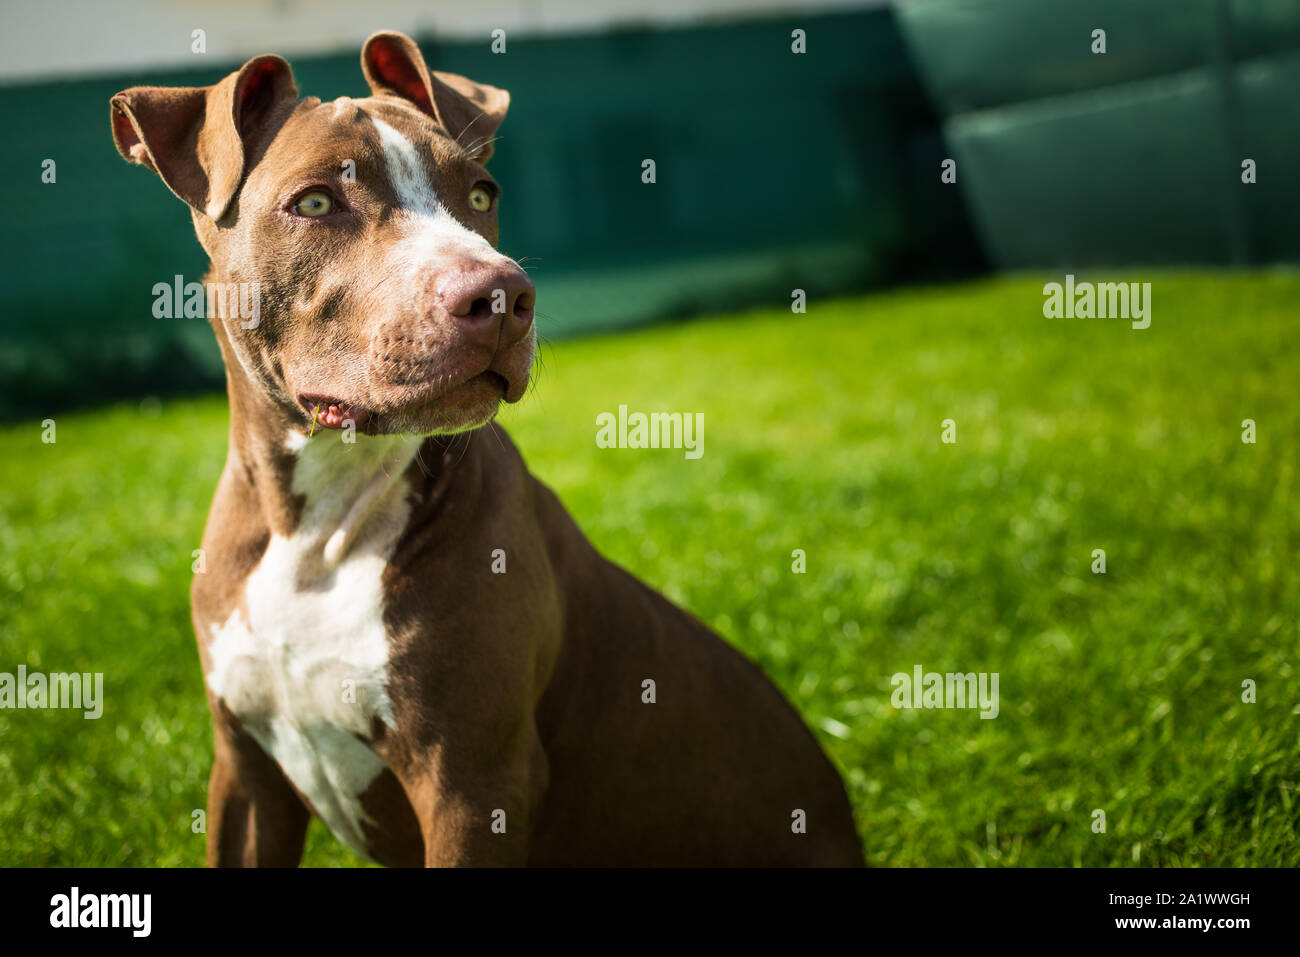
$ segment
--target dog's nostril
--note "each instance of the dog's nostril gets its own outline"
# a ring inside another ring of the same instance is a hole
[[[484,297],[480,297],[473,300],[468,311],[465,315],[466,318],[475,319],[480,319],[489,317],[492,313],[492,308],[490,299]]]

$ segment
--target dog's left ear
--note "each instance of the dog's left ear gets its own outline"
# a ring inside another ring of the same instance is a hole
[[[485,164],[493,152],[493,135],[505,116],[511,98],[507,91],[454,74],[429,71],[417,45],[406,35],[395,32],[381,32],[372,35],[364,45],[361,57],[363,73],[374,95],[397,96],[410,102],[437,121],[455,140],[467,148],[478,162]]]

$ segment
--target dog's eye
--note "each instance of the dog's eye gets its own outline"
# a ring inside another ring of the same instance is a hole
[[[313,218],[322,216],[328,213],[333,209],[334,201],[330,194],[321,190],[310,190],[299,197],[295,203],[293,209],[299,215]]]
[[[477,184],[471,190],[469,194],[469,200],[471,208],[480,212],[487,212],[491,210],[493,203],[494,195],[490,188],[484,184]]]

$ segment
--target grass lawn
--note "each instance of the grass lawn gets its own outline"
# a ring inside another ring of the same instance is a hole
[[[797,705],[845,776],[872,865],[1300,865],[1300,621],[1297,307],[1300,278],[1283,274],[1160,273],[1129,277],[1153,281],[1151,328],[1133,331],[1124,320],[1042,318],[1042,280],[1014,278],[811,304],[807,316],[776,309],[547,347],[537,390],[502,416],[537,475],[554,487],[600,549],[692,610],[758,661]],[[205,806],[211,730],[188,612],[189,569],[226,448],[223,396],[57,416],[57,443],[42,444],[39,422],[0,429],[0,670],[103,671],[107,703],[99,721],[68,711],[0,710],[0,865],[198,865],[205,839],[191,830],[192,812]],[[597,414],[631,409],[703,412],[704,456],[693,462],[674,450],[601,450],[593,442]],[[983,721],[974,710],[894,710],[889,679],[920,664],[928,671],[999,673],[1000,716]],[[314,823],[305,863],[354,865],[359,859]],[[942,420],[956,420],[957,443],[940,443]],[[1243,444],[1241,421],[1255,419],[1258,443]],[[806,551],[807,573],[791,572],[793,549]],[[1242,703],[1243,680],[1257,682],[1257,703]],[[1106,550],[1106,574],[1089,570],[1097,548]],[[1105,810],[1106,833],[1093,833],[1093,809]]]

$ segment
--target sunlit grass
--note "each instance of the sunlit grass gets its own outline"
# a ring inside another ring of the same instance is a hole
[[[1156,274],[1151,324],[1139,332],[1120,320],[1044,320],[1040,280],[1003,280],[813,304],[805,316],[781,309],[577,341],[547,349],[536,390],[502,417],[537,475],[556,489],[598,548],[704,618],[761,664],[795,702],[846,776],[870,862],[881,865],[1300,864],[1300,762],[1297,497],[1297,278],[1278,275]],[[108,702],[98,722],[59,711],[0,711],[0,864],[197,865],[204,839],[191,831],[192,811],[204,807],[211,731],[188,612],[190,566],[225,452],[225,399],[210,398],[57,416],[57,443],[42,444],[39,422],[0,431],[0,670],[104,671]],[[972,711],[895,711],[890,705],[890,676],[919,664],[932,671],[998,671],[1002,713],[987,722]],[[688,461],[680,450],[604,450],[595,445],[596,417],[625,403],[631,410],[704,413],[704,457]],[[357,858],[315,825],[306,863],[356,863]],[[956,420],[957,444],[939,443],[942,420]],[[1106,549],[1107,574],[1091,574],[1092,551]],[[1257,422],[1258,443],[1242,444],[1241,421]],[[807,574],[791,573],[792,550],[807,552]],[[1258,683],[1258,703],[1241,703],[1243,680]],[[1093,809],[1106,811],[1107,833],[1093,834]]]

